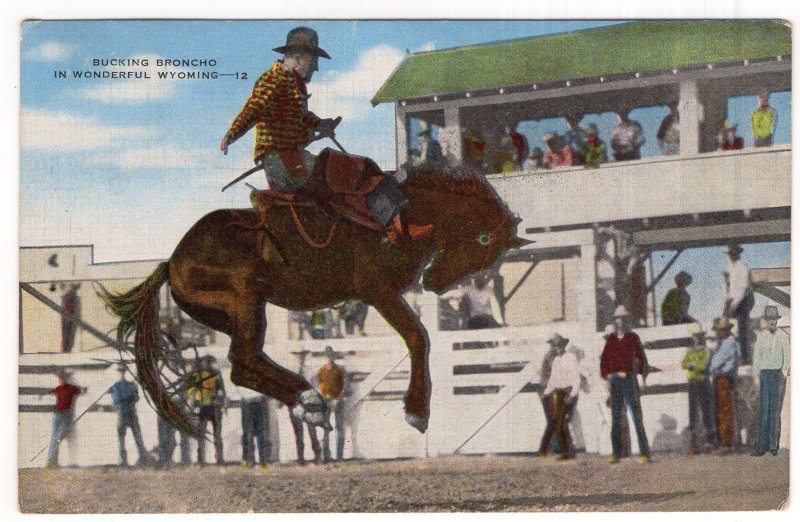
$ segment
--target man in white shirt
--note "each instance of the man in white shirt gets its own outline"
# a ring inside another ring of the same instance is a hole
[[[777,456],[779,437],[779,426],[782,384],[789,372],[790,352],[789,336],[777,328],[777,323],[780,316],[776,306],[766,306],[763,317],[765,328],[759,332],[754,346],[752,367],[753,377],[760,386],[759,427],[757,441],[752,456],[762,456],[768,451]]]
[[[569,415],[578,396],[580,390],[581,380],[579,350],[570,347],[570,349],[553,360],[550,376],[543,394],[551,397],[553,417],[555,432],[561,451],[559,460],[567,460],[573,457],[573,450],[568,432]]]
[[[239,400],[241,404],[242,430],[242,467],[248,469],[255,466],[255,452],[253,445],[254,437],[258,449],[259,463],[262,468],[268,469],[269,445],[266,435],[266,397],[260,393],[245,387],[234,385],[233,392],[230,397],[235,400]]]
[[[749,315],[754,305],[750,270],[746,263],[741,259],[742,247],[734,244],[729,246],[726,252],[729,259],[729,272],[728,292],[725,304],[725,316],[736,319],[737,323],[738,342],[741,350],[740,357],[740,363],[745,364],[750,361],[748,338]]]

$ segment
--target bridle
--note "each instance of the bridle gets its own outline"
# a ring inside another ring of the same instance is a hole
[[[498,233],[509,220],[509,216],[506,214],[499,224],[490,232],[480,232],[476,238],[461,238],[459,241],[470,244],[477,244],[484,248],[484,249],[481,261],[481,271],[485,270],[490,251],[489,247],[497,238]]]

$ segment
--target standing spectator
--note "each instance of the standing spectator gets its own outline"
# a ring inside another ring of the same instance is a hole
[[[339,307],[339,316],[345,325],[345,334],[353,335],[357,327],[361,336],[366,336],[365,329],[365,322],[369,308],[364,302],[356,299],[348,299]]]
[[[620,432],[621,458],[627,458],[631,456],[631,439],[630,435],[629,424],[625,418],[623,418],[623,422],[620,423]],[[611,335],[615,335],[616,331],[615,324],[607,324],[602,335],[603,340],[605,345]],[[606,396],[605,405],[610,411],[612,404],[610,389],[610,383],[608,380],[604,380],[606,392]]]
[[[547,146],[547,151],[544,156],[543,161],[543,165],[547,168],[551,168],[576,165],[576,155],[569,146],[562,144],[558,137],[551,133],[544,134],[543,140]]]
[[[569,339],[562,337],[559,333],[555,333],[546,341],[550,348],[543,358],[542,365],[540,371],[540,379],[539,383],[541,391],[541,400],[545,414],[546,426],[542,437],[537,455],[540,457],[547,457],[556,428],[555,420],[555,414],[552,396],[546,393],[551,376],[555,359],[559,357],[565,353],[566,347],[569,343]],[[566,444],[562,445],[562,440],[557,438],[557,451],[562,454],[572,445]],[[568,431],[566,436],[569,437]]]
[[[529,151],[529,147],[527,138],[516,130],[516,124],[513,124],[504,126],[504,133],[510,140],[515,152],[514,160],[517,168],[521,168],[523,163],[527,156]]]
[[[61,307],[64,313],[61,316],[61,328],[62,336],[61,349],[62,353],[71,353],[74,345],[77,328],[77,322],[80,318],[81,312],[81,300],[76,291],[81,287],[80,283],[62,284],[62,289],[68,289],[61,297]]]
[[[255,449],[253,445],[254,439],[257,447],[260,467],[268,470],[269,450],[269,445],[266,432],[267,418],[267,410],[266,397],[258,392],[242,386],[234,385],[231,396],[232,399],[240,401],[241,407],[242,439],[242,459],[241,466],[246,469],[254,468],[255,464]]]
[[[751,113],[751,123],[754,139],[754,147],[760,147],[770,146],[772,143],[773,134],[775,123],[775,113],[768,103],[768,94],[765,90],[757,94],[758,108]]]
[[[496,328],[501,326],[495,318],[494,309],[496,305],[495,295],[493,289],[488,285],[488,281],[483,274],[479,274],[474,277],[473,282],[466,290],[465,295],[465,301],[468,307],[468,313],[467,328],[472,330],[477,329]]]
[[[58,449],[60,442],[71,435],[74,416],[74,397],[86,392],[89,388],[76,386],[69,383],[69,373],[62,371],[57,376],[58,387],[48,392],[56,396],[56,401],[52,424],[52,428],[51,437],[46,462],[46,468],[58,467]]]
[[[342,398],[347,378],[344,368],[336,364],[337,355],[331,346],[326,346],[324,354],[329,361],[319,369],[316,375],[319,392],[327,406],[328,423],[331,412],[335,413],[334,426],[336,430],[336,460],[341,460],[344,447],[344,404]],[[322,446],[324,462],[329,462],[331,458],[329,434],[331,430],[324,430]]]
[[[437,140],[433,139],[431,135],[431,131],[429,128],[423,130],[418,133],[419,147],[417,150],[411,152],[412,166],[417,169],[427,169],[434,168],[440,164],[442,160],[442,150],[440,145]]]
[[[743,251],[741,246],[733,244],[729,246],[726,253],[729,259],[728,295],[725,304],[724,315],[731,319],[736,318],[738,339],[741,350],[740,355],[744,365],[750,360],[748,336],[749,315],[755,303],[752,287],[752,282],[749,266],[740,258]]]
[[[674,277],[675,287],[668,291],[662,303],[661,309],[662,325],[672,325],[689,323],[693,321],[688,312],[691,301],[691,297],[685,288],[692,283],[692,276],[685,271],[681,271]]]
[[[162,468],[169,467],[173,462],[173,454],[176,446],[175,435],[178,430],[170,420],[166,419],[159,415],[157,419],[158,443],[158,466]],[[181,464],[188,466],[191,462],[189,436],[182,432],[179,433],[180,443],[180,454]]]
[[[637,374],[641,374],[644,382],[648,372],[647,360],[638,335],[628,329],[629,314],[624,306],[620,304],[614,312],[615,333],[608,338],[600,359],[600,368],[601,378],[610,380],[612,417],[612,429],[611,433],[613,454],[609,459],[610,463],[614,464],[619,462],[621,454],[620,426],[623,421],[623,410],[627,404],[633,418],[640,451],[640,460],[645,463],[650,461],[649,445],[643,423],[642,413],[637,383]]]
[[[223,404],[226,399],[222,378],[218,371],[213,367],[214,357],[210,355],[205,355],[200,360],[199,368],[190,375],[188,392],[190,401],[199,408],[198,462],[201,466],[205,465],[205,432],[207,423],[211,422],[215,451],[215,460],[218,465],[223,465],[223,446],[221,434],[222,428],[221,422]]]
[[[553,360],[551,372],[547,385],[543,393],[551,398],[551,409],[553,420],[552,425],[559,444],[560,450],[559,460],[567,460],[574,457],[574,450],[569,432],[568,424],[571,413],[574,409],[581,386],[581,380],[579,352],[577,349],[572,349],[558,356]]]
[[[298,465],[303,466],[306,464],[304,451],[305,449],[303,429],[305,424],[311,441],[312,449],[314,456],[314,463],[318,465],[322,463],[322,459],[320,443],[317,437],[315,427],[309,423],[307,423],[303,417],[304,412],[302,407],[297,407],[293,408],[289,408],[289,414],[295,438]],[[305,377],[306,369],[306,359],[309,352],[307,350],[303,350],[298,353],[299,361],[298,374]]]
[[[532,172],[544,168],[543,161],[543,150],[539,147],[534,147],[530,152],[528,157],[523,164],[523,170],[526,172]]]
[[[705,434],[705,451],[709,451],[715,444],[714,426],[710,398],[710,391],[706,374],[708,360],[705,343],[705,333],[699,323],[692,324],[689,330],[692,337],[693,343],[683,358],[681,367],[687,372],[688,387],[690,446],[689,455],[696,455],[698,451],[697,440],[700,432],[699,417],[701,417]]]
[[[719,146],[719,150],[738,150],[743,149],[744,145],[743,138],[736,136],[736,132],[737,126],[728,120],[725,120],[723,128],[721,132],[717,136]]]
[[[562,137],[562,142],[571,149],[575,158],[579,158],[580,152],[586,144],[587,138],[587,131],[579,126],[579,123],[581,119],[581,115],[567,115],[566,120],[568,125],[568,129]]]
[[[762,318],[766,327],[759,332],[754,348],[752,371],[754,378],[759,385],[759,396],[760,400],[758,437],[752,456],[762,456],[768,451],[774,455],[778,453],[781,398],[783,385],[789,372],[790,356],[789,336],[777,328],[777,322],[781,317],[776,306],[766,306]]]
[[[290,329],[292,324],[297,324],[297,340],[303,340],[307,332],[310,338],[312,334],[311,314],[309,312],[301,311],[289,311],[289,316],[288,316],[290,327]]]
[[[679,121],[679,115],[676,102],[672,102],[668,104],[669,113],[662,121],[656,135],[660,149],[664,155],[678,155],[680,148]]]
[[[311,338],[317,340],[324,340],[326,332],[326,317],[325,310],[316,310],[311,313],[310,323],[311,325]]]
[[[641,158],[640,150],[645,141],[642,127],[638,122],[628,119],[628,111],[624,110],[617,111],[619,123],[613,127],[611,137],[611,146],[613,151],[614,159],[617,161],[636,160]]]
[[[483,171],[484,167],[484,162],[487,152],[486,141],[482,134],[472,129],[468,129],[465,135],[464,144],[464,156],[466,165],[479,172]]]
[[[736,440],[736,429],[734,405],[735,401],[735,381],[739,360],[739,344],[731,335],[732,323],[725,317],[720,317],[714,320],[712,328],[716,335],[710,338],[709,348],[712,352],[708,363],[707,374],[713,379],[715,412],[716,418],[716,432],[721,454],[730,454]]]
[[[587,126],[586,131],[586,141],[580,150],[580,156],[583,164],[588,168],[594,168],[607,161],[607,154],[605,145],[598,137],[598,129],[596,125],[592,123]]]
[[[137,465],[149,465],[149,458],[143,443],[141,430],[136,409],[136,403],[140,399],[136,384],[126,379],[127,369],[122,365],[118,370],[121,378],[108,389],[111,396],[113,404],[118,408],[118,415],[117,428],[119,447],[119,466],[128,466],[125,438],[127,429],[130,428],[137,448],[138,458]]]

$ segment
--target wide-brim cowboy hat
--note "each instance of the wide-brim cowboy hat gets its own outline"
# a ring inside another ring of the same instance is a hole
[[[743,249],[740,245],[736,244],[730,244],[726,250],[726,254],[731,254],[738,255],[742,253]]]
[[[735,130],[737,129],[737,125],[733,123],[729,120],[725,120],[723,126],[723,131],[728,131]]]
[[[554,333],[546,342],[553,346],[566,347],[569,343],[569,339],[562,337],[559,333]]]
[[[762,318],[768,320],[777,320],[782,317],[779,312],[777,306],[765,306],[764,313]]]
[[[675,281],[681,280],[685,281],[685,284],[688,285],[692,283],[693,279],[693,277],[689,273],[684,271],[680,271],[675,277]]]
[[[713,320],[712,326],[712,330],[717,331],[725,330],[724,331],[733,329],[733,323],[726,317],[718,317]]]
[[[283,54],[293,51],[305,51],[310,52],[316,56],[331,59],[328,53],[318,46],[318,37],[317,32],[310,28],[306,27],[296,27],[287,34],[286,44],[282,46],[274,48],[273,51]]]
[[[547,143],[548,142],[552,140],[557,138],[557,136],[555,134],[551,133],[545,133],[543,137],[543,142]]]
[[[626,317],[630,316],[630,313],[629,313],[624,305],[619,305],[615,310],[613,316],[615,318]]]

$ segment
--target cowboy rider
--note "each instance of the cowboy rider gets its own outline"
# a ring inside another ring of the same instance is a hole
[[[307,27],[296,27],[287,34],[286,45],[272,49],[285,57],[278,60],[257,81],[247,102],[221,141],[220,148],[225,155],[229,146],[255,126],[254,161],[263,165],[268,184],[279,192],[294,193],[305,185],[313,168],[314,156],[305,150],[315,134],[332,137],[339,120],[319,118],[307,108],[308,95],[306,85],[318,69],[318,57],[331,58],[318,44],[317,32]],[[376,194],[368,202],[376,221],[385,226],[387,235],[394,243],[408,239],[415,240],[431,232],[433,225],[402,225],[398,212],[408,203],[397,186],[384,181],[375,190]]]

